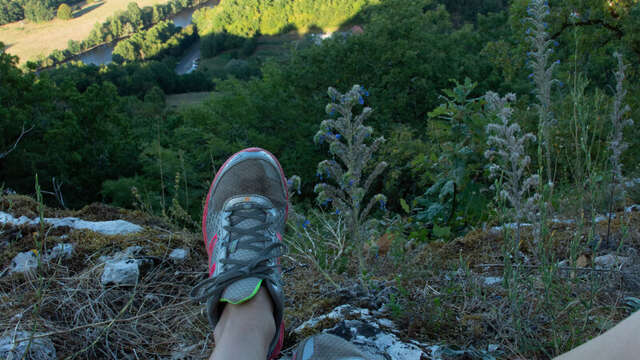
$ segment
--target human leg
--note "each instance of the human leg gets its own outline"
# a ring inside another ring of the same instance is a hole
[[[267,290],[261,288],[255,296],[248,301],[238,305],[230,304],[226,305],[214,331],[215,348],[210,360],[236,360],[240,359],[255,360],[266,360],[269,346],[275,335],[276,327],[273,315],[273,304]]]

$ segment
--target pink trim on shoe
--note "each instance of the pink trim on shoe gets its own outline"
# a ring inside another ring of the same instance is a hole
[[[274,359],[279,355],[281,350],[282,350],[284,335],[284,319],[281,323],[280,328],[280,332],[278,342],[274,350],[269,358],[269,360],[273,360]]]

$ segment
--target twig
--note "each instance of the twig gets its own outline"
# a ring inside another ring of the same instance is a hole
[[[23,136],[27,134],[34,129],[35,125],[30,128],[26,130],[24,124],[23,124],[21,133],[18,138],[14,143],[13,145],[9,147],[9,149],[2,153],[0,153],[0,159],[1,159],[7,156],[13,151],[14,151],[19,143],[23,137]]]
[[[622,274],[632,274],[632,273],[619,270],[615,269],[598,269],[592,268],[570,267],[560,267],[560,266],[556,269],[566,271],[582,271],[605,272],[616,272]],[[512,264],[512,267],[521,268],[525,268],[534,269],[539,268],[543,265],[520,265]],[[494,267],[504,267],[504,264],[479,264],[474,267],[481,267],[485,268]]]
[[[164,310],[171,307],[183,305],[192,301],[190,300],[186,300],[181,302],[165,306],[142,314],[127,318],[123,319],[112,319],[94,323],[78,326],[71,329],[56,331],[33,336],[31,337],[17,340],[16,343],[19,343],[30,339],[35,339],[68,333],[88,328],[101,326],[106,325],[113,323],[126,322],[139,319],[160,311]]]

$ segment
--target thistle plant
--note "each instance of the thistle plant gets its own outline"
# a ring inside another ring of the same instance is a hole
[[[539,196],[534,190],[539,182],[539,175],[532,175],[527,177],[525,173],[531,161],[530,157],[526,154],[525,148],[527,141],[536,141],[536,137],[530,133],[522,134],[520,126],[512,120],[513,109],[507,105],[515,100],[515,95],[511,93],[501,97],[496,93],[487,91],[485,98],[489,111],[494,112],[499,122],[487,124],[486,131],[488,135],[487,143],[490,149],[485,152],[485,157],[490,160],[489,169],[491,178],[502,179],[502,186],[497,196],[511,205],[511,210],[516,226],[516,235],[513,250],[517,252],[520,242],[520,233],[521,223],[536,213]]]
[[[553,70],[560,64],[559,60],[552,62],[551,57],[553,50],[552,45],[558,45],[555,41],[551,40],[546,30],[548,26],[545,20],[550,11],[547,1],[539,0],[531,0],[527,9],[528,17],[523,20],[531,26],[526,30],[527,40],[531,45],[532,49],[527,54],[530,59],[527,63],[533,72],[528,76],[533,79],[535,86],[534,93],[538,101],[536,107],[539,118],[538,135],[540,139],[538,153],[540,164],[542,164],[542,147],[544,147],[544,153],[547,183],[552,189],[553,185],[552,165],[551,160],[550,128],[556,123],[551,108],[551,91],[554,83],[561,83],[553,77]]]
[[[624,198],[625,193],[623,185],[622,165],[620,159],[621,154],[628,148],[628,144],[624,141],[623,134],[624,127],[633,125],[633,120],[625,117],[630,110],[629,106],[624,104],[624,99],[627,93],[624,87],[625,74],[626,66],[620,53],[616,52],[614,56],[617,60],[617,69],[614,73],[616,81],[616,85],[611,116],[610,114],[612,129],[608,146],[610,153],[611,171],[611,175],[608,228],[607,233],[607,239],[609,239],[611,219],[615,197],[620,197]]]
[[[334,159],[321,161],[317,168],[317,175],[320,180],[326,179],[331,180],[332,184],[326,182],[318,183],[314,190],[317,194],[317,201],[322,205],[330,205],[334,208],[336,213],[344,217],[351,240],[356,247],[359,259],[360,280],[364,288],[367,289],[364,279],[365,267],[363,248],[367,226],[367,218],[374,206],[378,204],[381,209],[385,209],[386,197],[382,194],[372,195],[365,207],[367,192],[377,177],[383,172],[387,165],[384,161],[378,163],[368,176],[364,177],[364,172],[376,151],[384,141],[384,137],[378,137],[369,145],[367,141],[373,133],[373,128],[362,124],[372,113],[373,109],[365,106],[359,114],[353,115],[353,108],[357,105],[364,105],[364,98],[369,94],[364,88],[358,85],[354,85],[351,90],[344,94],[331,87],[327,90],[331,101],[326,107],[326,113],[330,115],[336,115],[338,118],[321,121],[320,129],[314,137],[314,142],[319,143],[328,142],[329,150]]]

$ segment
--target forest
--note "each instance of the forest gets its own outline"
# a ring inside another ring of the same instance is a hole
[[[157,201],[161,183],[170,183],[177,172],[188,172],[191,197],[202,195],[214,164],[240,146],[255,144],[281,154],[285,166],[303,177],[304,184],[310,188],[315,174],[314,164],[322,152],[310,141],[317,121],[323,117],[322,91],[331,85],[342,89],[356,82],[368,88],[370,106],[377,110],[371,125],[388,139],[382,150],[391,165],[384,186],[393,198],[390,205],[398,209],[400,199],[426,198],[425,191],[443,175],[437,154],[458,135],[453,131],[455,124],[433,113],[449,96],[442,92],[469,78],[473,84],[465,102],[491,89],[500,93],[513,92],[520,94],[518,105],[530,103],[533,84],[528,77],[524,24],[518,20],[526,9],[525,3],[501,4],[476,12],[450,14],[446,5],[429,1],[409,6],[392,1],[369,6],[358,14],[359,22],[367,25],[364,35],[326,40],[319,46],[302,46],[284,59],[264,64],[259,77],[247,81],[198,79],[198,73],[182,77],[172,74],[170,60],[101,68],[69,64],[38,76],[15,69],[15,59],[3,52],[3,78],[14,80],[3,82],[2,110],[9,115],[1,117],[4,136],[1,148],[7,148],[25,126],[35,128],[12,155],[1,162],[5,185],[23,191],[30,189],[36,169],[43,179],[58,178],[68,187],[69,205],[102,199],[131,207],[133,200],[128,189],[134,183]],[[595,2],[581,10],[569,3],[556,5],[548,27],[556,44],[554,56],[560,63],[555,73],[567,85],[577,68],[588,82],[585,86],[585,97],[607,97],[612,82],[613,50],[623,52],[631,65],[628,71],[629,102],[637,101],[637,60],[640,55],[636,34],[638,5],[600,10]],[[217,95],[200,107],[176,111],[164,110],[162,94],[211,89],[215,81]],[[462,194],[456,201],[468,202],[461,210],[482,199],[469,198],[465,191],[490,185],[479,159],[465,158],[464,174],[458,181]],[[552,149],[559,184],[571,178],[572,149],[560,148]],[[141,53],[150,54],[159,49],[141,51],[138,43],[153,30],[137,34],[115,50],[126,59],[141,59]],[[90,109],[83,101],[105,102],[98,117],[88,116],[75,107]],[[556,96],[557,121],[570,121],[560,115],[571,109],[566,96]],[[56,139],[67,132],[83,134],[85,138],[59,144]],[[565,136],[570,126],[558,124],[553,133],[559,140]],[[570,20],[571,12],[590,13],[591,19]],[[604,130],[596,144],[601,152],[607,142]],[[482,134],[475,134],[468,140],[483,147]],[[624,155],[627,161],[638,156],[633,145]],[[525,130],[535,130],[535,121],[524,121]],[[159,177],[159,155],[163,163],[165,180]],[[570,91],[566,85],[555,88],[559,95]],[[196,215],[200,207],[195,202],[189,212]],[[98,40],[120,36],[117,31]],[[87,92],[106,93],[102,96],[90,96]],[[136,106],[153,100],[153,106]],[[630,142],[638,138],[629,133]],[[482,155],[482,148],[473,152]],[[472,125],[481,129],[482,123]]]

